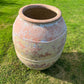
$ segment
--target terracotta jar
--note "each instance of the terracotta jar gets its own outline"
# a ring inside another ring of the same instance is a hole
[[[61,11],[57,8],[49,5],[41,4],[33,4],[22,7],[19,11],[19,14],[16,19],[13,25],[13,41],[15,48],[16,53],[18,57],[24,64],[32,69],[41,70],[45,69],[49,67],[55,63],[57,61],[61,54],[66,40],[66,26],[61,14]]]

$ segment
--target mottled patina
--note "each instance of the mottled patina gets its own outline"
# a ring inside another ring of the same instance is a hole
[[[66,39],[66,25],[61,15],[60,16],[60,17],[53,21],[49,22],[42,23],[43,21],[42,19],[42,22],[38,22],[37,23],[38,19],[35,24],[35,22],[28,21],[22,18],[23,17],[19,15],[21,14],[19,14],[16,19],[13,25],[13,40],[16,52],[18,57],[24,64],[32,69],[41,70],[45,69],[49,67],[55,63],[58,59],[60,56],[62,52]],[[40,4],[40,6],[45,6],[42,4]],[[53,6],[45,5],[46,6],[52,7]],[[36,6],[38,5],[37,3]]]

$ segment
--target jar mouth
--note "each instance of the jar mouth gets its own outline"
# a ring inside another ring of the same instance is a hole
[[[29,21],[27,22],[38,23],[47,23],[58,20],[61,16],[61,11],[57,8],[53,6],[42,4],[32,4],[25,6],[20,9],[19,12],[19,16],[24,20]]]

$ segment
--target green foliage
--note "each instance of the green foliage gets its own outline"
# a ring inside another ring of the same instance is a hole
[[[0,84],[83,84],[84,82],[84,38],[83,40],[84,34],[84,1],[82,0],[0,0]],[[41,71],[32,70],[30,69],[20,62],[20,61],[17,57],[15,52],[12,40],[12,26],[16,17],[17,17],[19,9],[23,6],[26,5],[30,4],[34,4],[35,3],[40,3],[52,5],[57,7],[62,11],[62,15],[66,23],[67,27],[67,38],[65,46],[61,57],[53,66],[48,69]]]

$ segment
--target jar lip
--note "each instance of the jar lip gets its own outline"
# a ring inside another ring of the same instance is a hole
[[[27,5],[23,7],[19,10],[19,15],[22,19],[32,23],[49,23],[55,21],[56,21],[61,18],[61,11],[57,8],[56,7],[44,4],[29,4],[31,5]],[[24,15],[23,11],[26,7],[26,9],[30,7],[31,8],[33,6],[40,6],[50,10],[56,13],[57,15],[55,17],[48,19],[38,20],[40,19],[35,19],[28,17],[25,15]]]

